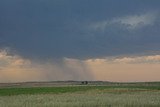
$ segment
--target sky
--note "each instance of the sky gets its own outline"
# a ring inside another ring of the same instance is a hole
[[[0,0],[0,82],[13,82],[36,81],[87,80],[114,81],[126,82],[145,81],[160,81],[160,13],[160,0],[79,0]]]

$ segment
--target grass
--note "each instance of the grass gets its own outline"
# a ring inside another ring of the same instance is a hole
[[[46,93],[50,94],[48,93],[55,94],[66,93],[70,92],[71,93],[81,91],[97,90],[115,89],[120,88],[130,89],[130,91],[135,91],[139,89],[140,90],[160,90],[160,86],[67,86],[63,87],[40,87],[24,88],[1,88],[0,91],[0,96],[9,96],[13,95],[28,94],[48,94]]]
[[[44,94],[26,95],[22,95],[4,96],[0,96],[0,103],[1,107],[159,107],[160,105],[160,91],[143,91],[129,92],[115,93],[111,93],[106,90],[91,90],[93,91],[79,92],[70,93],[52,94]],[[114,89],[118,91],[123,90],[127,90],[125,89]]]
[[[160,107],[160,86],[159,84],[155,85],[151,84],[149,85],[125,84],[125,85],[119,84],[121,85],[101,86],[93,86],[87,85],[77,86],[45,87],[40,87],[20,88],[0,88],[0,107]]]

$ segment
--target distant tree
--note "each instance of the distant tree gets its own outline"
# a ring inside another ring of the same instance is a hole
[[[88,83],[88,81],[83,81],[81,82],[83,85],[87,85]]]

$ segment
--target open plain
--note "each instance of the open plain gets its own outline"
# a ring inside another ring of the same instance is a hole
[[[134,83],[117,83],[98,81],[90,81],[86,83],[88,84],[83,84],[86,82],[76,81],[59,81],[57,82],[38,82],[16,83],[6,83],[0,84],[1,85],[0,92],[0,107],[159,107],[160,105],[160,83],[158,82]]]

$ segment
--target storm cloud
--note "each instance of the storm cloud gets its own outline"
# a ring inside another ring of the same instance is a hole
[[[67,1],[63,0],[57,1],[59,0],[36,0],[32,1],[18,0],[11,1],[1,0],[0,3],[1,10],[0,11],[0,47],[9,47],[16,51],[23,56],[29,57],[52,58],[61,58],[65,57],[78,58],[94,58],[99,57],[119,55],[128,54],[140,54],[154,52],[159,52],[160,38],[159,33],[160,21],[158,20],[160,17],[159,13],[160,11],[159,5],[160,3],[158,0],[152,1],[148,0],[144,2],[136,0],[129,2],[126,0],[121,1],[107,0],[96,1],[86,0],[77,1],[71,0]]]
[[[99,80],[122,81],[158,81],[160,76],[160,55],[160,4],[159,0],[150,1],[152,0],[145,0],[145,2],[141,0],[135,0],[131,1],[127,0],[123,0],[119,1],[115,0],[40,0],[0,0],[0,82],[32,81],[70,80]]]

